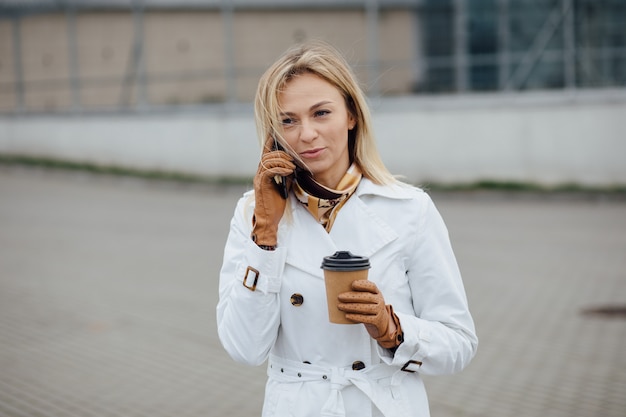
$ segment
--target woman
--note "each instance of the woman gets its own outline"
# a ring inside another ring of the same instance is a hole
[[[477,341],[462,282],[444,223],[427,194],[395,179],[384,166],[375,147],[367,103],[351,70],[339,53],[327,44],[313,43],[291,49],[269,68],[260,81],[254,106],[263,151],[252,191],[239,200],[227,239],[220,279],[217,319],[220,341],[234,360],[256,366],[269,361],[263,416],[429,416],[428,402],[420,374],[439,375],[461,371],[475,355]],[[338,296],[339,307],[354,324],[329,323],[321,260],[339,251],[370,258],[369,280],[355,280],[351,290]]]

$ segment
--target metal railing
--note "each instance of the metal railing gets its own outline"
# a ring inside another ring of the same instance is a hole
[[[133,33],[124,72],[89,76],[80,73],[77,22],[83,13],[111,10],[110,3],[93,1],[32,2],[0,1],[0,76],[0,114],[15,114],[42,112],[143,111],[166,107],[249,101],[241,98],[240,80],[258,78],[263,70],[263,66],[243,67],[236,65],[237,51],[233,42],[237,12],[261,9],[266,13],[286,8],[306,11],[310,8],[349,9],[363,13],[366,30],[366,68],[369,80],[380,80],[391,69],[403,68],[416,74],[411,86],[399,94],[469,93],[479,91],[514,91],[536,89],[567,89],[626,86],[626,0],[437,0],[397,1],[371,0],[330,2],[294,2],[194,1],[187,4],[179,2],[119,1],[113,10],[131,15]],[[154,10],[165,11],[175,3],[180,8],[219,13],[223,30],[223,65],[219,68],[206,68],[172,71],[146,65],[145,15]],[[51,14],[62,15],[66,28],[67,72],[62,76],[37,78],[29,77],[24,56],[24,22],[35,16],[46,16]],[[420,34],[418,42],[420,54],[403,59],[385,60],[380,58],[380,49],[391,46],[381,44],[380,29],[381,11],[401,9],[413,15]],[[223,93],[166,103],[153,101],[150,94],[157,87],[173,82],[199,82],[218,82]],[[86,104],[80,97],[91,89],[114,89],[120,89],[117,99],[104,106]],[[29,105],[27,94],[44,94],[65,96],[65,104],[53,108]],[[389,94],[377,83],[370,83],[369,94],[375,96]]]

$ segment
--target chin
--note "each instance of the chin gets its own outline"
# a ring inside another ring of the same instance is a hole
[[[313,175],[314,176],[318,175],[321,173],[325,172],[326,169],[319,166],[319,163],[313,162],[308,162],[307,164],[306,162],[306,167]]]
[[[310,166],[309,165],[310,173],[311,171],[312,175],[314,178],[318,178],[326,173],[326,169],[321,169]]]

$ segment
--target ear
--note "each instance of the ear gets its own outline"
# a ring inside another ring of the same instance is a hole
[[[353,130],[356,125],[357,121],[353,114],[350,112],[348,112],[348,130]]]

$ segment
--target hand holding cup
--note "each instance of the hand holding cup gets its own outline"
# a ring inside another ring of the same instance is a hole
[[[345,292],[338,295],[338,309],[346,313],[346,319],[359,323],[363,323],[371,337],[378,341],[381,346],[385,348],[393,348],[399,345],[403,340],[403,336],[398,318],[395,314],[391,305],[386,305],[382,294],[374,282],[366,280],[357,280],[351,283],[351,291]]]

